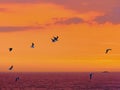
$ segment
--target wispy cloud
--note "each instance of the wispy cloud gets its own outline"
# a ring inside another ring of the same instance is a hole
[[[34,27],[32,26],[0,26],[0,32],[8,32],[17,31],[30,30],[43,29],[43,27],[39,26]]]
[[[0,3],[36,3],[40,1],[41,0],[0,0]]]
[[[90,10],[95,11],[108,11],[115,7],[119,6],[120,4],[120,0],[103,0],[105,1],[99,0],[100,1],[96,0],[0,0],[0,3],[37,3],[35,4],[42,3],[51,3],[64,6],[66,8],[75,10],[80,11],[92,11]]]
[[[80,18],[76,17],[71,17],[73,18],[57,18],[53,20],[52,18],[53,22],[52,20],[53,23],[44,24],[34,23],[37,25],[31,26],[0,26],[0,32],[7,32],[20,31],[32,30],[43,29],[49,26],[54,25],[64,25],[77,24],[81,23],[84,21]]]
[[[102,24],[106,22],[110,22],[114,24],[120,24],[120,7],[116,8],[110,12],[105,14],[104,16],[100,16],[95,19],[95,21]]]
[[[72,24],[78,24],[83,22],[84,21],[80,18],[76,17],[71,17],[73,18],[67,18],[55,19],[57,20],[53,23],[56,25],[61,24],[67,25]]]
[[[105,23],[103,22],[109,21],[113,23],[120,23],[120,18],[118,16],[120,15],[119,11],[120,9],[119,4],[120,6],[120,0],[103,0],[105,1],[99,0],[100,1],[96,0],[0,0],[0,4],[5,3],[20,3],[24,4],[29,3],[33,4],[34,2],[34,4],[43,3],[49,3],[58,5],[62,6],[67,9],[70,9],[76,11],[80,13],[84,12],[88,12],[93,11],[105,13],[105,15],[103,16],[98,17],[97,16],[96,21],[100,23]],[[76,23],[80,21],[78,20],[79,21],[75,20],[75,21],[70,19],[65,21],[61,21],[55,22],[60,24],[65,23],[63,24],[68,23],[68,25],[71,21],[71,23],[74,22]],[[6,9],[1,9],[0,11],[4,11]],[[118,8],[117,10],[115,9]]]
[[[0,8],[0,12],[7,12],[9,10],[5,8]]]

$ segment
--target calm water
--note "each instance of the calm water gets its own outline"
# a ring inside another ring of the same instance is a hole
[[[94,73],[93,78],[90,82],[89,77],[89,73],[0,73],[0,90],[120,90],[120,73]],[[15,83],[15,78],[19,76],[20,78],[20,80],[16,82]]]

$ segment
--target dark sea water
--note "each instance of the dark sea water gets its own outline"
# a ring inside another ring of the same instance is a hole
[[[120,90],[120,73],[94,73],[93,78],[92,80],[89,80],[89,73],[0,73],[0,90]],[[15,78],[19,76],[20,77],[20,81],[19,79],[16,83]]]

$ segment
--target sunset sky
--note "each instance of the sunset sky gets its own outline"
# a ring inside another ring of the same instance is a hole
[[[7,69],[12,65],[14,66],[13,72],[85,72],[108,71],[120,71],[120,0],[62,0],[0,0],[0,72],[11,72]],[[59,41],[52,43],[51,41],[51,37],[59,35]],[[107,48],[113,49],[107,54],[104,53]],[[32,42],[36,43],[34,49],[30,47]],[[12,47],[13,51],[9,53],[8,48]]]

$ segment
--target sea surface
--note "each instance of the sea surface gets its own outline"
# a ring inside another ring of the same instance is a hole
[[[120,90],[120,73],[100,73],[97,72],[93,74],[93,77],[91,81],[89,78],[89,73],[46,73],[14,73],[15,72],[9,73],[2,73],[1,71],[0,76],[0,90]],[[17,81],[15,81],[16,76],[17,77],[21,78]]]

